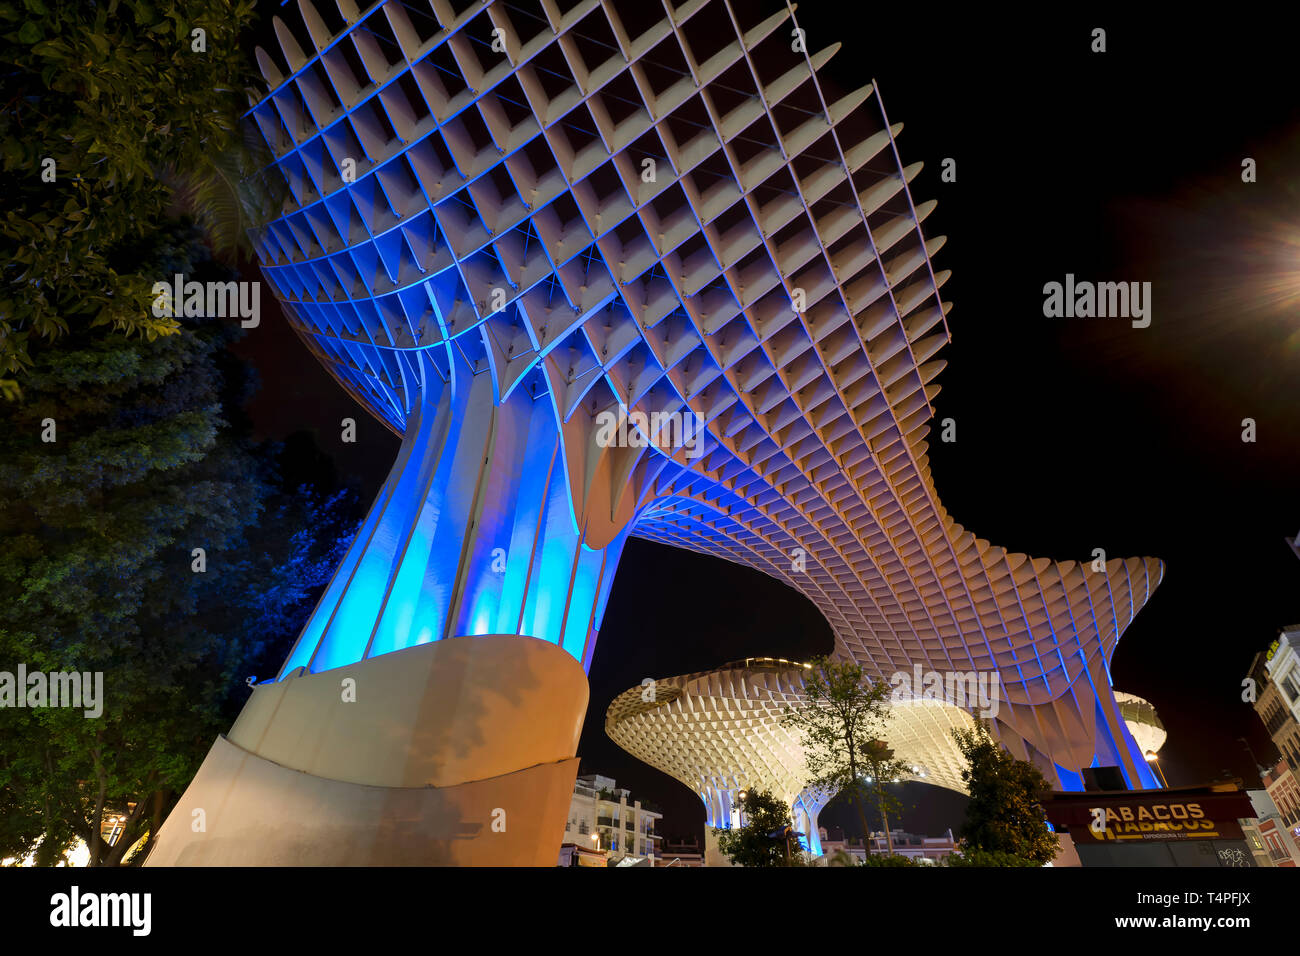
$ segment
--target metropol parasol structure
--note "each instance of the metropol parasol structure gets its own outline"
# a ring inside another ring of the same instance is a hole
[[[835,794],[811,784],[801,734],[783,721],[786,714],[804,702],[805,675],[812,665],[764,657],[734,662],[709,671],[653,680],[617,695],[606,711],[605,733],[631,754],[680,781],[699,795],[705,806],[706,861],[721,862],[712,830],[732,828],[743,821],[744,793],[750,790],[766,790],[791,807],[791,818],[806,850],[821,856],[817,816]],[[885,732],[894,758],[912,769],[907,778],[965,793],[961,775],[964,762],[953,744],[952,731],[973,729],[977,720],[969,711],[942,700],[915,699],[893,704]]]
[[[648,680],[617,695],[606,710],[605,733],[632,755],[678,780],[698,795],[705,806],[705,865],[727,865],[712,831],[735,827],[743,821],[746,791],[766,790],[789,806],[793,825],[806,851],[821,856],[818,815],[835,794],[812,782],[802,734],[783,719],[805,704],[806,677],[815,665],[768,657],[752,657],[703,672]],[[893,692],[884,733],[895,761],[906,768],[895,782],[920,782],[966,794],[962,774],[966,763],[954,745],[953,730],[972,730],[983,715],[976,706],[959,706],[960,698],[945,694],[919,694],[900,699]],[[1152,705],[1132,695],[1114,692],[1127,727],[1143,753],[1158,751],[1166,735]]]
[[[921,163],[905,164],[875,87],[838,92],[818,76],[840,45],[803,33],[792,6],[764,16],[730,0],[338,0],[334,6],[301,0],[297,17],[275,21],[280,55],[256,54],[269,91],[249,109],[289,190],[283,211],[254,237],[263,273],[305,345],[359,403],[403,439],[397,461],[354,542],[276,679],[259,684],[230,732],[219,739],[157,840],[148,864],[554,863],[577,769],[576,746],[588,699],[586,679],[609,590],[628,534],[759,568],[809,597],[829,620],[838,653],[882,677],[901,671],[997,673],[1003,697],[994,728],[1003,744],[1069,790],[1092,764],[1119,765],[1134,788],[1155,785],[1111,695],[1108,664],[1122,632],[1159,582],[1163,565],[1151,557],[1083,564],[1006,552],[952,521],[933,491],[926,443],[949,324],[932,258],[944,241],[922,232],[934,202],[915,202],[908,187]]]

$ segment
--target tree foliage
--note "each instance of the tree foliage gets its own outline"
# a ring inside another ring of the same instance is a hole
[[[735,864],[748,867],[777,867],[805,865],[804,856],[796,838],[773,835],[787,833],[793,828],[790,808],[779,798],[767,791],[750,790],[746,795],[742,805],[743,825],[732,829],[714,829],[720,850]]]
[[[909,856],[895,854],[871,853],[856,865],[861,866],[883,868],[913,868],[925,866]]]
[[[1049,828],[1040,802],[1042,794],[1050,789],[1048,782],[1034,764],[1015,758],[998,744],[982,724],[971,730],[954,730],[953,735],[967,764],[961,775],[971,797],[961,835],[967,850],[963,852],[967,858],[986,862],[968,862],[964,865],[1041,865],[1051,861],[1059,849],[1059,839]],[[1009,857],[1033,862],[1029,864],[988,862]]]
[[[984,868],[989,867],[1042,867],[1043,863],[1037,860],[1025,858],[1008,852],[995,850],[985,850],[967,846],[959,852],[951,854],[944,859],[944,865],[957,868],[966,867]]]
[[[884,831],[889,832],[888,815],[902,810],[897,797],[888,790],[888,785],[911,770],[898,762],[883,741],[890,714],[887,703],[890,687],[882,682],[870,683],[862,666],[823,657],[813,660],[805,678],[802,703],[787,708],[782,722],[800,734],[808,770],[812,777],[808,785],[829,794],[841,794],[852,801],[857,810],[865,839],[871,834],[864,807],[871,804],[880,814]]]
[[[0,7],[0,62],[4,63],[0,116],[0,149],[6,189],[0,195],[0,242],[7,250],[0,262],[0,390],[11,399],[20,393],[18,375],[32,364],[31,346],[85,326],[103,326],[150,340],[180,331],[178,320],[151,314],[151,285],[160,279],[129,254],[132,246],[148,237],[169,211],[188,203],[219,250],[233,247],[249,223],[273,209],[281,192],[259,174],[266,157],[252,148],[240,120],[253,79],[237,39],[253,18],[253,0],[109,0],[103,3],[57,3],[52,0],[25,0]],[[204,30],[200,51],[194,30]]]
[[[240,331],[234,323],[185,318],[177,334],[149,340],[130,339],[93,326],[71,330],[57,345],[34,348],[23,401],[0,405],[0,670],[103,672],[103,716],[88,720],[78,708],[0,709],[0,858],[36,853],[37,863],[54,863],[77,838],[87,843],[93,864],[115,864],[140,836],[153,832],[247,696],[246,676],[268,676],[279,663],[347,543],[347,508],[339,496],[322,501],[310,491],[278,490],[273,448],[259,447],[226,425],[251,385],[224,347]],[[228,276],[209,259],[194,227],[176,226],[135,249],[143,262],[214,280]],[[111,811],[127,816],[125,832],[112,848],[98,839],[104,818]],[[286,539],[284,527],[305,529]]]

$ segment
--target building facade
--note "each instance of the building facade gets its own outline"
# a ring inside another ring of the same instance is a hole
[[[1264,725],[1277,751],[1290,761],[1300,760],[1300,723],[1291,711],[1287,699],[1277,685],[1268,676],[1263,654],[1257,655],[1251,673],[1258,693],[1253,705],[1257,714]]]
[[[642,805],[641,800],[633,800],[629,790],[617,787],[614,779],[602,775],[594,774],[577,777],[568,819],[565,825],[564,841],[594,848],[604,852],[609,862],[614,865],[628,857],[655,858],[660,856],[659,846],[662,838],[656,828],[663,815]]]
[[[1235,867],[1256,865],[1254,852],[1242,824],[1258,812],[1248,793],[1236,781],[1201,786],[1138,792],[1097,790],[1084,793],[1051,793],[1043,805],[1053,828],[1069,836],[1071,853],[1083,867],[1131,866],[1136,867]],[[1073,865],[1072,861],[1058,859],[1055,865]]]
[[[1290,863],[1277,862],[1281,856],[1273,856],[1276,865],[1286,865],[1295,866],[1300,860],[1300,783],[1292,766],[1283,758],[1276,762],[1262,778],[1270,801],[1276,812],[1272,827],[1267,831],[1261,829],[1271,854],[1285,852],[1291,859]]]
[[[1291,836],[1291,827],[1287,825],[1267,790],[1262,789],[1248,791],[1255,812],[1253,818],[1241,821],[1248,845],[1258,865],[1268,867],[1295,867],[1300,861],[1300,848]]]
[[[1244,685],[1254,692],[1253,706],[1280,757],[1257,768],[1264,791],[1251,791],[1257,810],[1254,829],[1271,866],[1294,867],[1300,862],[1300,787],[1294,769],[1300,765],[1300,667],[1296,650],[1300,633],[1300,624],[1281,629],[1278,636],[1265,651],[1255,655]]]
[[[705,853],[697,837],[665,842],[662,849],[662,855],[655,860],[655,865],[661,867],[675,867],[680,866],[698,868],[705,866]]]
[[[1270,682],[1277,688],[1279,701],[1288,712],[1294,722],[1300,723],[1300,637],[1300,625],[1292,625],[1281,630],[1277,639],[1270,646],[1265,655],[1265,668]],[[1285,741],[1286,749],[1279,745],[1279,750],[1291,760],[1294,767],[1300,765],[1300,740],[1294,737]]]
[[[1255,865],[1259,867],[1272,867],[1276,865],[1271,856],[1269,845],[1265,841],[1261,828],[1270,815],[1276,816],[1276,810],[1269,799],[1265,790],[1247,790],[1254,812],[1252,817],[1239,819],[1247,848],[1254,858]]]
[[[921,228],[934,206],[910,195],[920,163],[905,164],[877,88],[833,92],[818,75],[841,44],[807,47],[793,5],[769,14],[742,0],[342,0],[298,2],[298,16],[273,21],[281,54],[256,53],[268,89],[247,114],[274,157],[267,172],[287,188],[283,209],[253,237],[264,274],[297,334],[345,390],[404,441],[389,479],[277,677],[258,686],[236,725],[216,743],[151,854],[150,864],[403,862],[549,865],[562,839],[592,654],[623,545],[629,534],[747,564],[802,592],[824,612],[838,653],[888,681],[895,673],[998,681],[994,729],[1005,746],[1069,789],[1094,762],[1121,767],[1131,788],[1156,785],[1110,693],[1109,663],[1121,635],[1159,583],[1164,567],[1154,558],[1051,560],[1000,549],[952,520],[935,493],[926,450],[950,309],[931,259],[944,243]],[[383,820],[393,800],[420,825],[399,837]],[[206,807],[207,832],[195,835],[180,821]],[[351,680],[371,693],[340,702],[339,683]]]
[[[940,837],[922,836],[891,828],[890,834],[894,855],[904,856],[936,865],[958,850],[957,843],[950,828]],[[821,844],[828,861],[841,851],[859,863],[865,859],[866,849],[863,840],[846,836],[841,829],[820,828]],[[873,831],[870,835],[869,848],[873,855],[888,854],[890,844],[882,831]]]

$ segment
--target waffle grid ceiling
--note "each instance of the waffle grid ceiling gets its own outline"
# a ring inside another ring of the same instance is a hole
[[[818,604],[836,633],[839,650],[882,676],[920,662],[938,669],[998,669],[1012,702],[1036,704],[1060,698],[1091,662],[1109,660],[1119,636],[1159,581],[1163,566],[1153,558],[1110,559],[1103,569],[1006,552],[952,522],[933,491],[925,441],[949,330],[932,257],[944,241],[921,232],[934,202],[914,203],[908,185],[922,164],[904,165],[874,84],[831,97],[819,73],[840,46],[798,51],[792,6],[762,20],[726,0],[488,0],[395,0],[321,8],[300,0],[301,23],[274,22],[283,60],[256,53],[270,92],[249,109],[290,189],[284,213],[255,237],[264,270],[305,342],[344,386],[399,434],[429,367],[446,379],[455,349],[476,373],[490,374],[501,402],[518,390],[552,403],[561,422],[589,422],[606,409],[695,413],[708,425],[704,453],[696,460],[650,447],[632,473],[639,509],[634,534],[748,564],[789,583]]]

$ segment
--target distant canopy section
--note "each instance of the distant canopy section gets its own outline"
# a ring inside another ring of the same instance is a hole
[[[1167,732],[1154,707],[1149,701],[1131,694],[1116,691],[1114,695],[1125,723],[1143,755],[1158,753],[1166,741]]]
[[[737,825],[743,790],[766,790],[785,802],[798,822],[801,813],[810,850],[820,854],[817,815],[835,794],[813,785],[800,734],[782,723],[787,710],[803,705],[806,668],[796,662],[752,657],[711,671],[658,679],[623,692],[606,709],[606,734],[626,751],[684,784],[702,798],[709,827],[728,828]],[[972,714],[947,704],[909,702],[893,704],[886,739],[896,758],[913,769],[906,778],[966,793],[961,777],[964,761],[951,734],[954,729],[972,729],[976,720]]]

